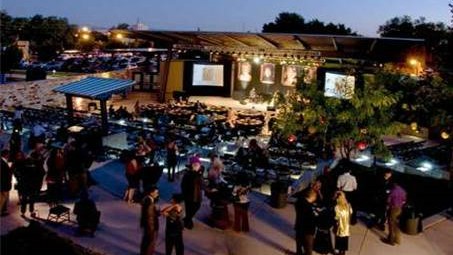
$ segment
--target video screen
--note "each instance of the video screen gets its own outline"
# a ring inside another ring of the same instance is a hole
[[[275,65],[270,63],[263,63],[261,66],[260,78],[260,82],[264,84],[274,84],[275,82]]]
[[[310,67],[306,66],[305,68],[304,66],[304,82],[308,84],[312,83],[312,82],[316,81],[317,73],[317,67]]]
[[[325,79],[324,96],[329,97],[333,97],[341,99],[351,99],[354,93],[355,85],[355,77],[350,75],[334,73],[326,72],[325,75]]]
[[[193,74],[192,85],[195,86],[210,86],[223,87],[224,85],[224,66],[222,65],[208,64],[194,64],[193,67]]]
[[[250,62],[239,62],[238,65],[239,72],[238,73],[238,80],[244,82],[250,82],[252,79],[252,66]]]
[[[285,86],[288,86],[293,87],[297,84],[299,72],[299,66],[293,65],[283,65],[282,68],[281,84]]]

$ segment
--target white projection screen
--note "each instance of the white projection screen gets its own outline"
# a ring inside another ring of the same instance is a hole
[[[333,97],[341,99],[351,99],[354,93],[355,85],[355,77],[350,75],[334,73],[326,72],[325,79],[324,96],[329,97]]]
[[[224,87],[224,65],[206,64],[193,64],[193,73],[192,86],[207,86]]]

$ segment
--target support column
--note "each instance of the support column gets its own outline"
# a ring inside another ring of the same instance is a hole
[[[168,82],[169,71],[172,59],[173,52],[171,48],[168,49],[167,50],[167,58],[165,62],[161,62],[162,65],[163,63],[163,69],[161,69],[162,73],[160,74],[161,76],[161,80],[160,78],[161,84],[160,86],[161,88],[159,101],[162,103],[165,103],[166,99],[167,82]]]
[[[71,126],[73,125],[74,119],[73,121],[74,112],[73,108],[72,95],[66,94],[65,94],[66,99],[67,117],[68,125]]]
[[[103,135],[106,135],[108,132],[108,118],[107,105],[107,101],[105,100],[100,100],[101,116],[101,126]]]

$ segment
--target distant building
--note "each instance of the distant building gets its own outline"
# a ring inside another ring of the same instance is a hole
[[[17,42],[17,46],[22,52],[23,59],[28,60],[30,59],[29,42],[30,41],[24,41],[18,40]]]
[[[137,23],[131,26],[131,30],[137,31],[144,30],[148,30],[149,28],[148,26],[138,21]]]

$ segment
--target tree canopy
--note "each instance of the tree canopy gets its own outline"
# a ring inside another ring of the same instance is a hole
[[[294,94],[282,97],[277,102],[278,116],[277,125],[281,132],[287,135],[299,132],[304,132],[314,140],[319,142],[318,149],[324,149],[332,146],[339,149],[344,158],[349,158],[358,143],[365,143],[373,147],[375,153],[383,156],[389,154],[381,139],[383,134],[395,134],[403,126],[393,118],[393,109],[396,105],[400,97],[400,93],[393,93],[384,86],[389,82],[383,74],[379,73],[373,76],[367,76],[357,83],[364,83],[356,88],[350,99],[341,99],[324,96],[324,91],[320,89],[316,83],[309,84],[303,83],[299,84]],[[357,74],[357,79],[362,75]]]
[[[300,15],[296,13],[282,12],[277,16],[273,22],[267,23],[263,25],[262,32],[283,33],[295,33],[318,34],[323,34],[346,35],[358,35],[343,24],[325,23],[316,19],[306,22],[304,18]]]
[[[45,17],[41,15],[36,15],[30,18],[22,18],[24,17],[13,18],[5,12],[1,11],[1,38],[2,45],[9,45],[13,43],[17,40],[23,40],[30,41],[30,49],[38,54],[38,57],[43,60],[48,60],[54,57],[63,50],[74,47],[75,40],[74,36],[77,26],[69,24],[67,19],[53,16]]]
[[[383,25],[380,26],[377,32],[383,37],[417,38],[425,39],[428,51],[433,55],[433,64],[438,66],[442,65],[452,67],[453,65],[453,51],[452,32],[444,23],[440,22],[435,23],[426,21],[427,20],[423,17],[413,20],[410,16],[405,16],[401,17],[395,17],[389,20]]]

